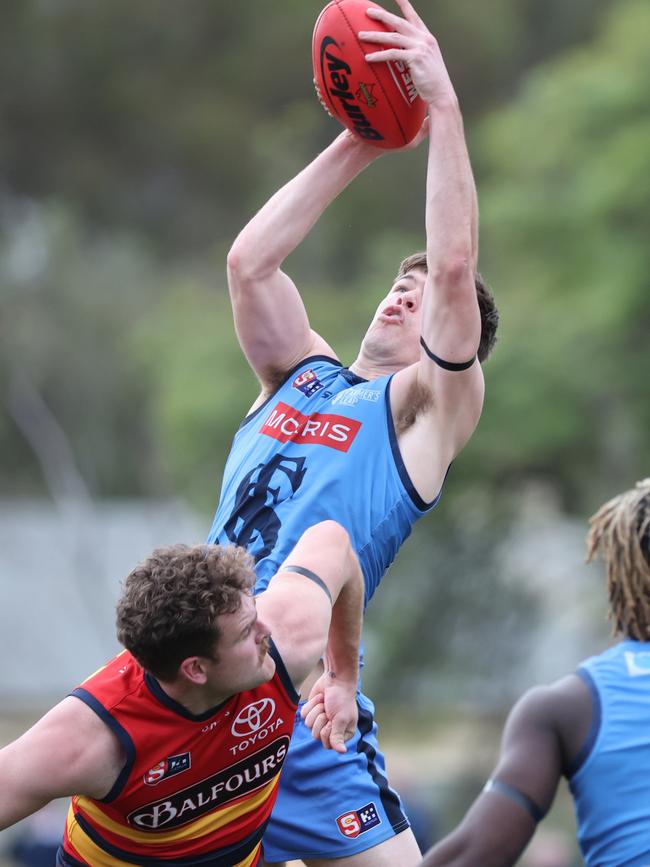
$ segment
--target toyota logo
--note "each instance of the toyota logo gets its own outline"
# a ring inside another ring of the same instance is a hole
[[[250,704],[241,710],[233,722],[231,730],[233,735],[237,737],[245,737],[253,734],[269,724],[275,713],[275,703],[273,699],[269,698],[265,698],[261,700]]]

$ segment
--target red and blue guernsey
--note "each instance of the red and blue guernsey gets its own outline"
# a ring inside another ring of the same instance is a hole
[[[390,375],[365,381],[331,358],[315,356],[304,359],[286,378],[270,399],[245,419],[236,434],[224,471],[221,495],[208,542],[242,545],[256,558],[257,591],[263,590],[305,530],[319,520],[334,519],[346,527],[363,568],[367,603],[416,520],[437,502],[425,502],[413,487],[400,454],[390,408]]]
[[[277,795],[278,781],[292,733],[298,697],[274,645],[270,651],[276,663],[274,678],[254,689],[236,695],[198,717],[167,696],[153,676],[144,671],[129,652],[125,650],[71,693],[92,708],[117,736],[128,760],[109,794],[100,800],[75,795],[72,800],[56,865],[91,865],[95,867],[116,867],[120,865],[174,865],[184,867],[252,867],[260,861],[262,836]]]

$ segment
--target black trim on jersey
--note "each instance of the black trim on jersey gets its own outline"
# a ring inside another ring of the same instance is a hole
[[[364,383],[370,381],[356,374],[347,367],[343,367],[339,374],[346,380],[350,386],[354,386],[358,384]]]
[[[592,751],[600,731],[602,719],[602,709],[600,695],[594,680],[588,670],[581,666],[575,672],[587,686],[591,694],[592,710],[592,717],[590,727],[585,741],[567,772],[567,779],[571,778],[577,773],[588,758]]]
[[[178,867],[233,867],[247,857],[261,840],[267,824],[268,820],[242,841],[206,854],[200,855],[194,858],[169,858],[161,859],[159,855],[138,855],[110,844],[101,835],[81,814],[75,812],[75,817],[79,825],[84,832],[96,845],[115,858],[143,867],[157,867],[168,864]]]
[[[437,365],[443,369],[450,371],[462,371],[471,367],[474,363],[476,359],[476,355],[466,362],[456,363],[446,361],[433,353],[426,344],[422,336],[420,338],[420,344],[429,358]]]
[[[109,803],[120,794],[132,770],[136,755],[135,746],[131,737],[123,727],[101,703],[98,699],[87,690],[82,687],[77,687],[70,695],[76,697],[82,701],[95,712],[117,737],[126,754],[127,759],[125,764],[108,794],[103,798],[98,800],[103,803]]]
[[[437,495],[432,501],[427,503],[419,494],[414,486],[406,468],[399,447],[391,410],[390,388],[393,376],[391,376],[388,382],[385,392],[385,402],[386,418],[391,449],[398,472],[402,482],[416,508],[424,513],[436,505],[442,494],[442,490],[449,470],[448,468],[440,490]]]
[[[328,586],[323,580],[323,579],[311,570],[300,566],[292,565],[283,565],[280,571],[286,571],[298,573],[306,577],[320,587],[327,596],[331,606],[333,603],[332,596]]]
[[[532,818],[535,823],[539,823],[543,819],[546,814],[533,800],[518,789],[499,780],[491,779],[485,784],[483,792],[498,792],[516,803]]]
[[[379,768],[375,760],[376,756],[376,749],[364,739],[373,730],[373,715],[357,701],[359,715],[358,726],[360,736],[357,746],[357,752],[365,754],[368,764],[368,772],[379,791],[379,795],[383,808],[395,834],[399,833],[410,826],[408,819],[402,811],[399,796],[390,786],[387,779]]]
[[[62,844],[57,850],[55,867],[88,867],[84,862],[79,861],[64,850]]]
[[[154,697],[169,709],[183,718],[193,722],[204,722],[222,710],[225,705],[230,701],[231,696],[218,705],[200,714],[193,714],[181,704],[169,696],[166,693],[155,678],[149,672],[145,672],[144,675],[145,684]]]
[[[308,356],[288,371],[283,379],[276,388],[262,404],[244,418],[240,424],[238,430],[242,429],[246,425],[260,413],[269,403],[286,383],[291,376],[304,365],[310,363],[318,361],[327,361],[338,367],[342,367],[341,362],[337,359],[323,355]]]
[[[269,652],[276,665],[276,671],[289,700],[297,706],[300,700],[300,696],[295,687],[287,671],[283,660],[272,638],[269,641]]]

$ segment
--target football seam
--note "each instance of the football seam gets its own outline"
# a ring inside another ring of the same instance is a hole
[[[372,68],[373,64],[366,62],[376,81],[384,95],[396,122],[405,144],[407,144],[407,137],[399,118],[385,89],[381,81],[378,76]],[[342,16],[345,20],[359,48],[365,53],[362,47],[362,44],[353,28],[351,23],[341,5],[341,0],[336,0],[336,3]],[[382,61],[386,63],[387,61]]]

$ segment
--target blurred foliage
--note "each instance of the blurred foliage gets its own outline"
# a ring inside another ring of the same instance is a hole
[[[499,349],[487,367],[489,390],[486,408],[470,459],[461,462],[468,473],[482,472],[492,485],[533,474],[556,480],[570,509],[593,504],[647,473],[650,462],[650,405],[647,398],[650,379],[650,246],[650,91],[647,85],[650,50],[645,34],[650,24],[650,5],[633,0],[613,8],[595,42],[535,71],[525,81],[514,104],[488,118],[476,137],[477,153],[485,179],[481,187],[482,219],[482,262],[493,284],[504,314]]]
[[[256,385],[235,342],[225,280],[225,254],[236,233],[264,199],[338,133],[338,126],[320,110],[311,86],[310,37],[321,0],[274,0],[273,4],[196,0],[191,4],[85,0],[11,0],[0,9],[0,329],[0,472],[3,495],[47,492],[41,465],[21,423],[20,383],[29,383],[67,436],[82,476],[95,497],[182,494],[204,510],[208,527],[231,437],[256,395]],[[443,684],[449,652],[489,685],[491,662],[506,665],[507,649],[538,617],[527,591],[501,585],[492,543],[508,530],[522,486],[540,479],[560,495],[564,508],[583,517],[607,497],[648,473],[650,461],[649,328],[650,57],[650,5],[644,0],[490,0],[420,0],[417,8],[438,36],[463,106],[481,206],[481,267],[497,296],[502,316],[499,344],[487,367],[486,411],[475,435],[455,464],[441,503],[413,534],[375,608],[378,639],[388,663],[404,665],[404,693],[415,687],[423,655],[437,663]],[[303,292],[314,327],[324,333],[346,363],[354,359],[361,335],[402,256],[423,246],[425,149],[380,159],[338,199],[286,265]],[[481,654],[485,630],[490,630],[491,657]],[[467,514],[479,511],[486,519],[468,527]],[[399,583],[409,570],[409,592],[402,594]]]
[[[142,230],[157,244],[159,255],[202,251],[220,237],[229,239],[263,197],[334,133],[336,125],[320,111],[311,87],[310,39],[323,0],[275,0],[271,3],[195,0],[189,5],[166,0],[135,5],[127,0],[11,0],[0,7],[0,163],[7,193],[38,198],[55,197],[73,204],[93,226]],[[496,0],[480,5],[471,0],[422,0],[417,6],[443,45],[465,109],[471,116],[511,93],[524,69],[590,33],[606,0]],[[422,179],[407,160],[398,173],[386,179],[386,208],[363,209],[381,225],[407,179],[410,190]],[[410,228],[420,231],[420,214],[401,208]],[[348,204],[367,197],[357,185]]]
[[[135,490],[159,491],[158,473],[148,414],[140,410],[147,400],[147,388],[130,359],[131,332],[138,318],[147,314],[158,274],[144,247],[128,236],[95,237],[89,235],[65,207],[52,203],[44,207],[14,203],[2,212],[3,242],[0,248],[0,335],[1,385],[5,406],[13,412],[0,414],[0,451],[2,455],[3,495],[42,492],[44,482],[19,431],[16,419],[28,411],[18,392],[22,381],[41,396],[70,439],[79,468],[90,490],[112,496]]]

